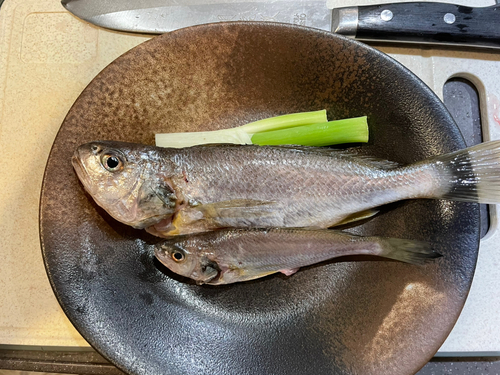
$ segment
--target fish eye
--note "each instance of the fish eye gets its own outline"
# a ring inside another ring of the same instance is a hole
[[[178,249],[175,249],[171,254],[172,259],[176,262],[179,263],[185,260],[185,254],[182,250]]]
[[[101,163],[105,169],[111,172],[115,172],[121,170],[123,167],[123,162],[121,158],[115,154],[107,153],[108,154],[104,154],[101,158]]]

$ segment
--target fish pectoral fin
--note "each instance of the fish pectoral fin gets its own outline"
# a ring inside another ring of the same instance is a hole
[[[346,217],[346,218],[339,222],[332,226],[338,226],[347,224],[367,219],[372,217],[376,215],[379,211],[379,210],[372,209],[368,209],[368,210],[361,211],[350,215]]]
[[[275,202],[269,201],[246,199],[234,199],[236,200],[231,200],[205,204],[196,207],[195,209],[203,212],[205,217],[217,218],[242,217],[261,217],[271,215],[275,206]]]
[[[213,203],[203,204],[192,207],[186,207],[176,212],[171,223],[162,227],[148,228],[150,233],[161,237],[168,237],[178,235],[210,231],[221,227],[220,220],[236,218],[245,218],[247,219],[260,218],[273,215],[276,208],[274,202],[254,200],[237,199]]]
[[[299,267],[295,268],[289,269],[282,269],[278,271],[280,272],[287,276],[290,276],[297,272],[299,269]]]

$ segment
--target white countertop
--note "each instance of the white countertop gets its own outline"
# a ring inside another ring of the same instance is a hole
[[[15,345],[19,346],[88,348],[89,346],[68,320],[57,302],[47,279],[41,253],[38,229],[38,203],[45,163],[55,136],[67,112],[80,93],[98,72],[122,53],[149,38],[108,31],[87,24],[69,14],[60,4],[60,0],[5,0],[0,12],[0,214],[0,250],[2,257],[0,264],[0,347]],[[480,96],[483,131],[487,139],[500,139],[500,50],[461,50],[430,48],[404,48],[392,46],[379,48],[394,57],[415,73],[441,97],[444,83],[452,76],[466,77],[477,86]],[[500,242],[496,206],[491,206],[491,229],[481,244],[477,269],[467,303],[454,329],[437,355],[500,355],[500,293],[497,286],[500,281]],[[387,1],[332,0],[328,2],[329,7],[382,3]],[[494,1],[464,0],[452,2],[470,6],[491,6]]]

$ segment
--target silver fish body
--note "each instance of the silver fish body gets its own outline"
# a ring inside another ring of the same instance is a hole
[[[304,227],[327,228],[335,225],[352,215],[394,201],[417,198],[446,198],[477,202],[493,203],[500,201],[500,142],[495,141],[404,167],[395,167],[394,163],[377,161],[340,151],[322,148],[221,145],[198,146],[182,149],[172,149],[118,142],[94,142],[80,146],[73,157],[73,164],[80,180],[95,200],[116,219],[137,228],[146,228],[150,232],[162,237],[201,232],[222,228],[277,227]]]
[[[275,228],[273,229],[231,229],[214,231],[185,236],[177,236],[157,244],[155,248],[155,254],[158,260],[175,273],[193,279],[199,284],[226,284],[251,280],[279,272],[288,275],[295,273],[299,268],[346,255],[374,255],[415,264],[420,264],[439,255],[431,250],[427,243],[401,239],[374,237],[361,237],[334,230],[313,230],[286,228]]]

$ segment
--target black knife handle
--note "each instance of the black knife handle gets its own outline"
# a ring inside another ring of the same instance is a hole
[[[455,44],[473,46],[483,46],[500,48],[500,4],[487,7],[470,7],[444,3],[422,2],[408,2],[358,7],[358,25],[355,39],[374,40],[447,44]]]

